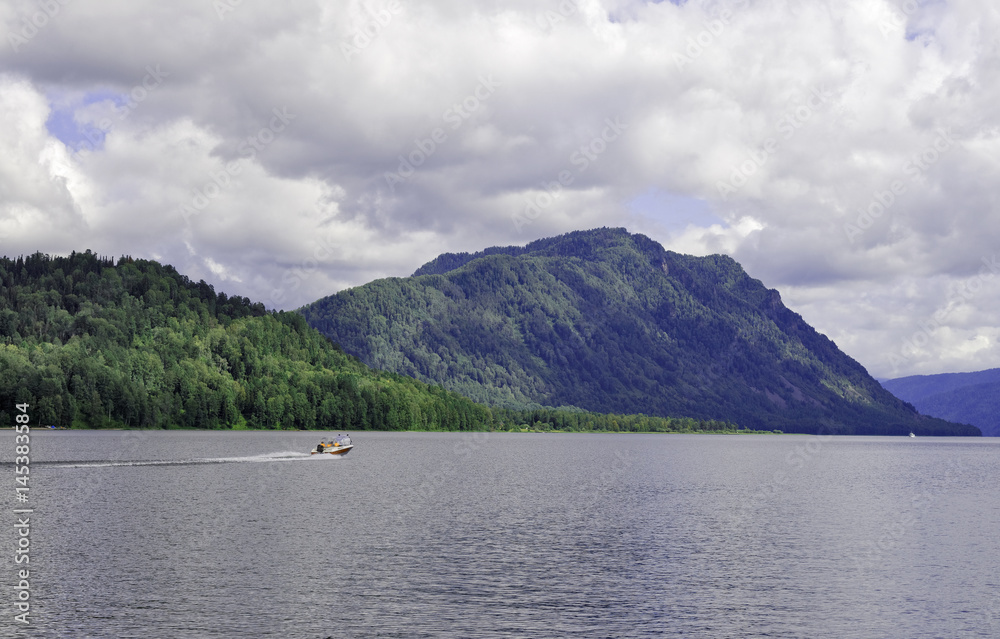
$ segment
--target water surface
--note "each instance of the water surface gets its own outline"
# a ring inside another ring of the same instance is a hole
[[[322,434],[257,432],[32,432],[31,501],[32,624],[18,636],[147,637],[975,637],[1000,637],[1000,496],[1000,441],[989,439],[587,434],[352,433],[356,449],[344,457],[308,455]],[[13,438],[3,448],[7,520],[14,521]],[[0,633],[15,627],[12,591],[6,589]],[[4,583],[15,583],[12,553],[4,553]]]

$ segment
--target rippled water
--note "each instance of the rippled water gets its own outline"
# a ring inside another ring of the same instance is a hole
[[[321,433],[72,432],[32,433],[31,626],[16,629],[11,588],[4,589],[0,636],[106,637],[1000,637],[1000,441],[990,439],[828,438],[788,436],[352,433],[356,449],[344,457],[308,455]],[[14,521],[13,433],[2,451],[6,520]],[[16,583],[12,551],[4,553],[3,583]]]

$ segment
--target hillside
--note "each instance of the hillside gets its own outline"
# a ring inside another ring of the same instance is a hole
[[[645,413],[732,421],[747,427],[802,432],[877,434],[978,434],[978,430],[924,417],[886,391],[859,365],[782,304],[779,294],[749,277],[733,259],[719,255],[698,258],[670,252],[648,238],[618,229],[597,229],[536,241],[524,247],[497,247],[474,254],[444,254],[419,269],[412,277],[383,279],[330,296],[300,309],[310,324],[372,366],[441,385],[480,402],[502,407],[575,406],[598,412]]]
[[[329,342],[295,313],[268,313],[262,304],[216,292],[203,281],[195,283],[169,266],[142,260],[101,258],[88,251],[65,257],[33,256],[0,260],[0,421],[11,423],[14,402],[29,402],[34,422],[79,427],[118,427],[400,429],[413,427],[459,429],[480,428],[492,420],[491,411],[462,397],[398,375],[373,371]]]
[[[309,327],[299,313],[267,312],[262,304],[216,292],[205,281],[193,282],[168,265],[124,257],[116,261],[86,252],[58,258],[37,254],[22,259],[0,258],[0,423],[12,424],[15,403],[29,403],[32,423],[78,427],[289,429],[475,430],[530,427],[537,430],[732,431],[735,425],[719,421],[659,418],[637,415],[606,415],[564,410],[508,411],[477,405],[461,395],[396,374],[372,370]]]
[[[985,436],[1000,436],[1000,368],[976,372],[912,376],[883,381],[882,385],[896,396],[912,404],[922,413],[945,419],[966,423],[979,427]]]

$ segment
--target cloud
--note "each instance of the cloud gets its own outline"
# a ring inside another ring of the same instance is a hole
[[[161,259],[224,290],[286,309],[383,275],[406,275],[438,253],[515,243],[576,229],[622,224],[683,252],[727,252],[874,372],[883,375],[996,366],[998,296],[983,293],[961,301],[908,359],[888,361],[926,320],[951,304],[949,295],[998,251],[997,180],[1000,122],[996,113],[1000,57],[993,38],[1000,16],[985,0],[960,4],[938,2],[749,0],[660,3],[617,0],[410,3],[402,0],[298,1],[266,6],[230,1],[48,3],[57,11],[26,0],[4,4],[0,16],[8,39],[0,49],[0,113],[8,125],[0,136],[0,247],[4,253],[94,251]]]

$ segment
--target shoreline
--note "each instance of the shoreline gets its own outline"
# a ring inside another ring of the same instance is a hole
[[[807,433],[788,433],[773,430],[682,431],[617,431],[595,430],[588,431],[576,430],[536,430],[528,429],[506,430],[385,430],[367,429],[369,430],[354,430],[355,433],[469,433],[508,434],[643,434],[670,435],[811,435]],[[134,432],[138,433],[155,432],[169,432],[242,433],[315,433],[319,434],[334,432],[330,429],[291,430],[255,429],[210,429],[188,428],[151,429],[131,428],[54,428],[32,426],[32,434],[43,432]]]

